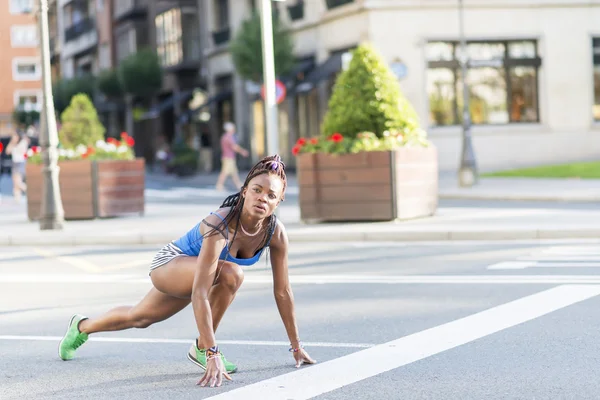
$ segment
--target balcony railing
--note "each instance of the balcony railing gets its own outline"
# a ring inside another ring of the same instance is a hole
[[[96,29],[96,23],[95,19],[88,17],[77,23],[71,26],[65,30],[65,41],[67,42],[73,40],[82,35]]]
[[[114,2],[113,15],[113,19],[116,20],[133,17],[146,15],[148,4],[148,0],[119,0]]]
[[[225,28],[220,30],[212,32],[213,39],[215,46],[218,46],[228,42],[230,39],[230,28]]]
[[[331,9],[345,5],[353,2],[355,0],[326,0],[326,4],[328,9]]]

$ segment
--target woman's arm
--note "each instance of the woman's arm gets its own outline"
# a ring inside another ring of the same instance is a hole
[[[282,223],[278,221],[278,224],[271,240],[270,247],[271,261],[273,273],[274,285],[274,293],[277,306],[293,350],[296,361],[296,367],[300,366],[302,362],[311,363],[315,362],[301,346],[295,314],[294,303],[294,298],[291,286],[289,282],[288,267],[288,248],[289,244],[287,234]]]
[[[208,298],[209,292],[216,278],[219,257],[222,250],[226,245],[226,240],[224,236],[217,232],[204,237],[199,255],[197,259],[197,266],[194,278],[191,297],[193,310],[199,333],[208,349],[216,345],[212,323],[212,314]],[[203,222],[200,226],[200,233],[203,235],[214,229],[209,227]],[[211,220],[216,217],[210,216],[205,221],[216,227],[218,222]]]
[[[223,376],[228,380],[232,380],[227,374],[216,343],[212,321],[212,313],[208,297],[209,292],[216,278],[220,253],[227,243],[225,238],[219,231],[204,237],[197,261],[197,266],[193,283],[191,299],[194,314],[200,336],[207,347],[207,363],[205,373],[197,384],[204,386],[208,384],[212,387],[221,385]],[[205,222],[217,227],[218,221],[213,221],[219,217],[211,215],[205,219],[201,225],[199,232],[203,235],[212,230]],[[227,232],[227,227],[223,227],[224,231]]]
[[[300,342],[295,316],[293,291],[289,282],[288,267],[288,237],[282,224],[278,221],[278,225],[275,229],[270,245],[270,256],[273,274],[274,284],[274,293],[277,306],[283,322],[291,344],[293,348],[298,348]]]

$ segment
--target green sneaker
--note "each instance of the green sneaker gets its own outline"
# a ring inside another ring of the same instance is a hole
[[[187,358],[192,362],[206,371],[206,349],[198,349],[197,344],[192,344],[188,353]],[[226,360],[225,356],[221,352],[221,358],[225,367],[227,373],[235,373],[237,370],[237,366],[234,364]]]
[[[64,337],[59,344],[59,357],[65,361],[73,359],[77,348],[78,348],[88,340],[88,334],[79,332],[78,326],[81,321],[87,319],[86,317],[76,314],[71,319]]]

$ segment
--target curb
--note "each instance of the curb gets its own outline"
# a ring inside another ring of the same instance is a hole
[[[510,195],[506,194],[482,193],[453,193],[439,193],[439,199],[452,200],[485,200],[508,201],[529,201],[552,202],[559,202],[563,203],[576,202],[600,202],[600,195],[580,195],[558,196],[548,195],[526,194],[516,194]]]
[[[561,239],[581,239],[600,238],[600,228],[581,228],[572,230],[562,229],[525,229],[475,230],[403,231],[374,230],[370,231],[320,231],[311,229],[302,231],[288,230],[288,235],[290,243],[327,242],[333,243],[340,242],[388,242],[392,241],[405,242],[444,241],[510,240]],[[93,235],[61,234],[30,236],[0,236],[0,246],[75,246],[108,245],[130,246],[151,245],[162,246],[179,236],[174,234],[152,234],[141,233],[129,235]]]

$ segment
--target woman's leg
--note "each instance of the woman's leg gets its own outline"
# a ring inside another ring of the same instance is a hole
[[[14,166],[13,169],[12,173],[13,189],[13,193],[15,200],[19,201],[21,199],[25,184],[24,184],[22,176],[18,166]]]
[[[98,332],[122,330],[132,328],[144,328],[173,316],[187,306],[191,301],[192,286],[197,263],[195,257],[180,256],[174,259],[167,264],[152,271],[151,276],[154,286],[141,302],[134,306],[124,306],[118,307],[95,319],[86,319],[80,322],[79,331],[89,334]],[[233,300],[237,291],[243,282],[243,272],[238,265],[228,262],[222,262],[215,284],[209,292],[209,299],[213,320],[213,329],[216,330],[226,310]]]
[[[80,332],[88,334],[107,331],[115,331],[133,328],[146,328],[154,323],[162,321],[176,314],[189,304],[191,300],[178,298],[162,293],[153,287],[146,296],[136,306],[123,306],[112,309],[100,317],[92,319],[85,319],[79,323],[79,328]]]
[[[192,291],[193,281],[197,266],[197,259],[194,257],[186,257],[182,256],[173,260],[166,265],[153,271],[151,276],[154,284],[157,289],[165,293],[190,300]],[[213,329],[215,332],[227,309],[234,299],[237,292],[243,282],[244,276],[243,271],[239,265],[230,262],[220,261],[216,279],[209,293],[209,301],[211,309],[213,324]],[[199,347],[202,348],[203,342],[199,339]]]

